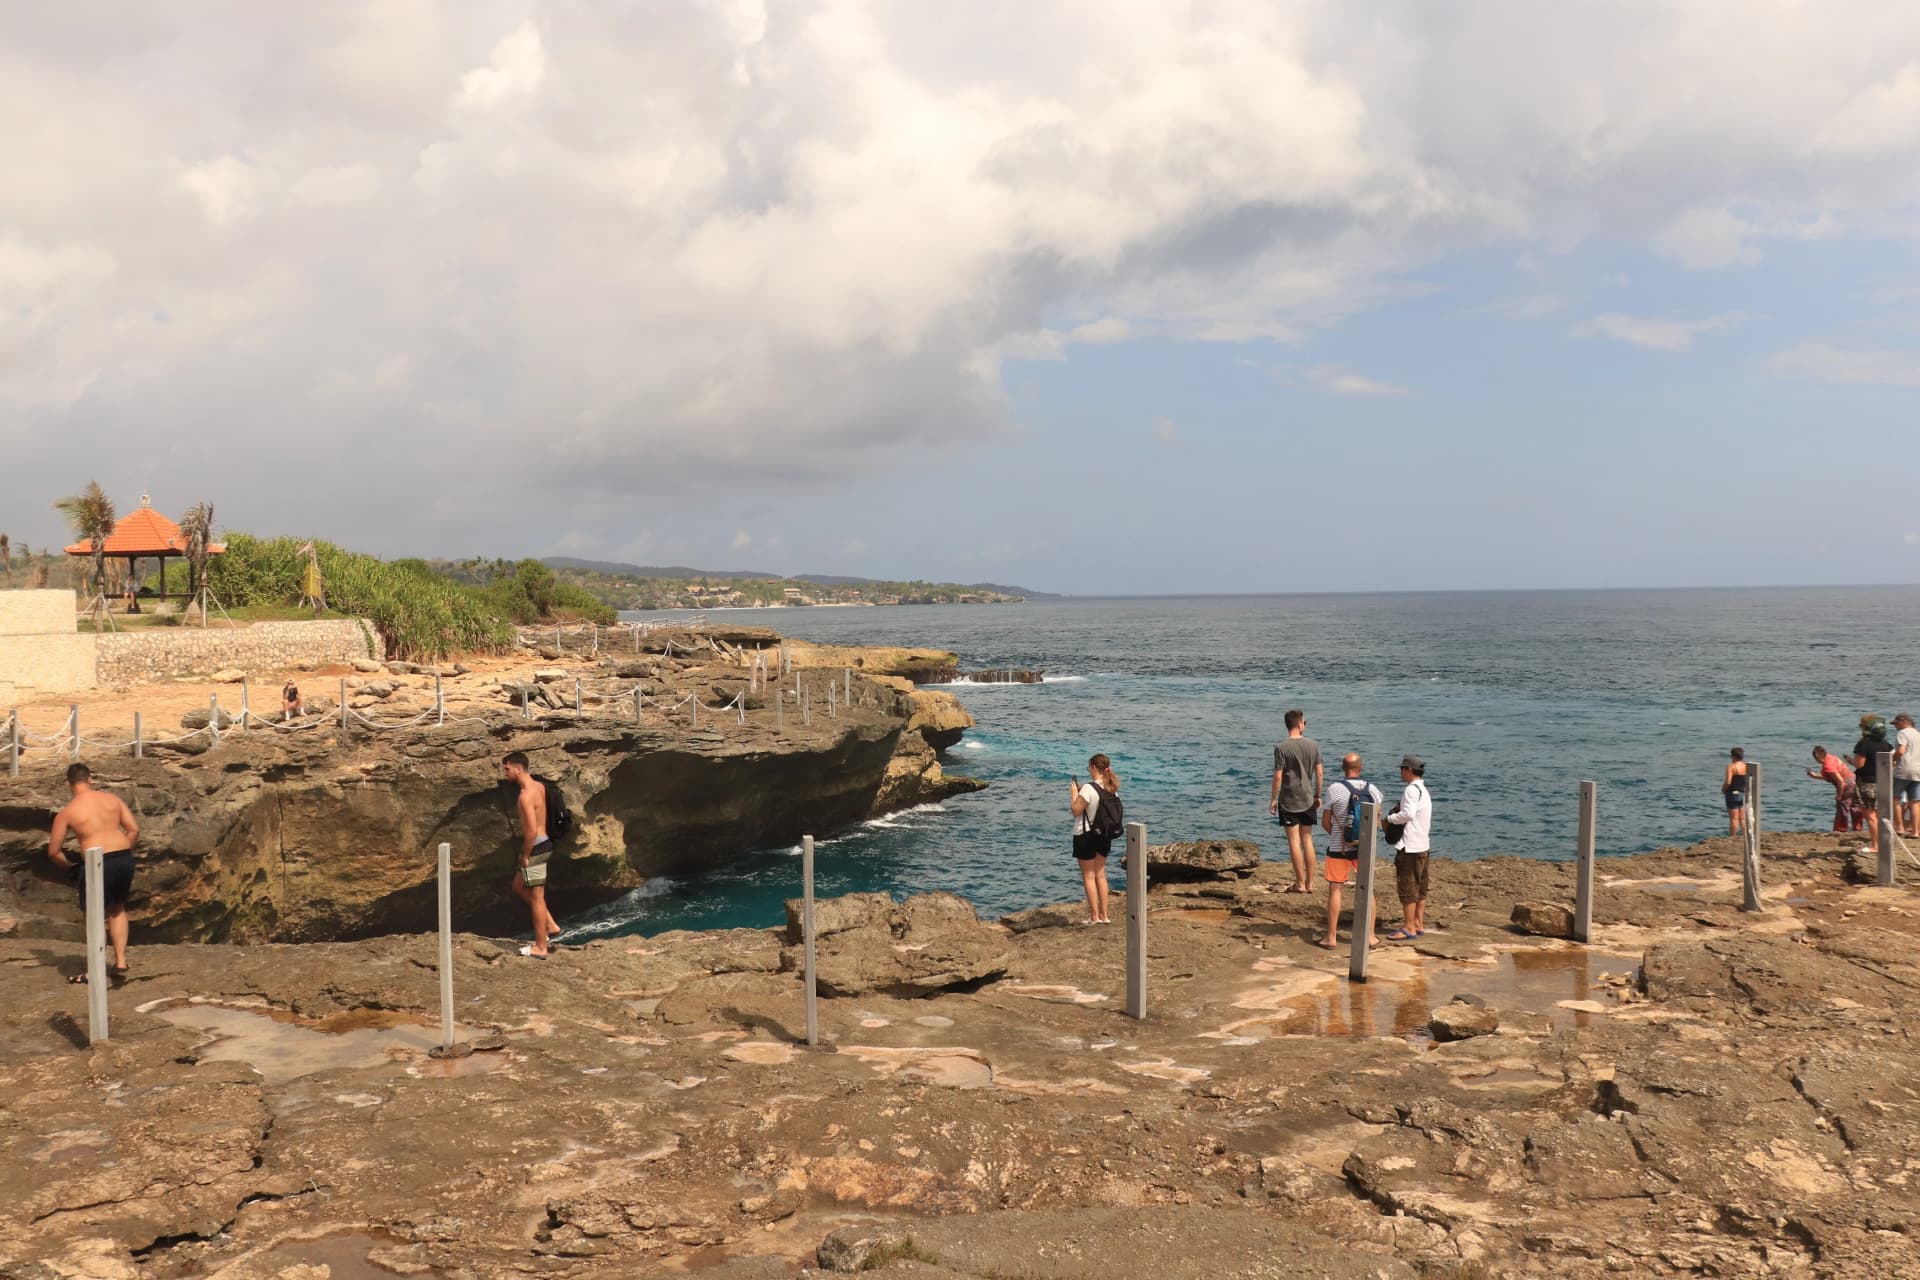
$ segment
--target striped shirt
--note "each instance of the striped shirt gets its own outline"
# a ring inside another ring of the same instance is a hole
[[[1331,818],[1331,841],[1329,847],[1329,856],[1342,855],[1346,850],[1345,836],[1348,823],[1349,807],[1351,802],[1383,804],[1383,795],[1377,787],[1363,779],[1343,779],[1328,784],[1323,800],[1324,812]]]

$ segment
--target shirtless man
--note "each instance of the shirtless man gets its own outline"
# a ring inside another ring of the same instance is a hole
[[[126,908],[135,870],[132,847],[139,835],[139,825],[127,807],[117,796],[93,788],[89,767],[75,762],[66,773],[72,799],[53,819],[48,855],[55,866],[69,873],[81,864],[68,860],[62,849],[70,831],[82,849],[99,848],[102,852],[102,885],[106,927],[113,953],[112,976],[124,977],[127,971],[128,918]],[[84,972],[67,979],[71,984],[84,984],[87,980]],[[85,875],[80,876],[80,901],[85,910]]]
[[[512,890],[531,908],[534,943],[520,947],[519,954],[531,958],[547,959],[549,938],[558,936],[562,931],[546,907],[545,897],[548,863],[554,848],[547,834],[547,811],[544,785],[532,776],[526,754],[516,751],[504,756],[503,771],[506,779],[518,789],[517,806],[522,842],[518,868],[512,881]]]

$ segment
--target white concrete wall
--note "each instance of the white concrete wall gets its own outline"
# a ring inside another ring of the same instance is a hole
[[[74,590],[0,590],[0,697],[9,701],[50,693],[68,693],[94,689],[97,681],[97,636],[77,632],[78,599]]]

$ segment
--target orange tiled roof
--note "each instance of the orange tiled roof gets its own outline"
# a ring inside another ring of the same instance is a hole
[[[149,506],[143,506],[119,521],[105,542],[104,553],[110,556],[128,556],[185,555],[188,541],[178,525]],[[92,555],[91,542],[82,541],[66,546],[65,553],[72,555]],[[210,555],[224,552],[224,544],[209,544]]]

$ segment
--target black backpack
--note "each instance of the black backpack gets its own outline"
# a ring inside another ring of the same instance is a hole
[[[564,797],[558,785],[550,780],[536,777],[544,789],[546,812],[546,831],[549,839],[556,843],[572,831],[574,824],[573,816],[566,805]]]
[[[1096,803],[1087,814],[1088,830],[1091,835],[1107,838],[1118,838],[1124,834],[1123,806],[1117,794],[1109,792],[1095,783],[1094,787],[1098,798]]]

